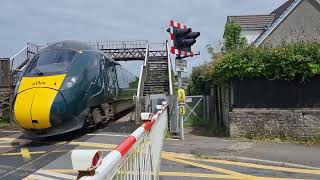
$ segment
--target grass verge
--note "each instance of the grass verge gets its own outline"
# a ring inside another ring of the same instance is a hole
[[[318,146],[320,143],[320,133],[318,136],[310,137],[306,137],[302,138],[291,136],[293,137],[288,136],[266,135],[258,135],[251,133],[250,134],[250,135],[247,134],[241,137],[228,137],[225,139],[234,140],[240,140],[253,142],[260,141],[268,141],[282,143],[302,144],[313,145],[317,144]]]
[[[1,128],[16,127],[15,123],[14,123],[10,121],[4,120],[4,119],[0,117],[0,128]]]

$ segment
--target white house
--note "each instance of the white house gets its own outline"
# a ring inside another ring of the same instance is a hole
[[[233,21],[241,26],[242,30],[241,34],[247,39],[248,44],[251,44],[255,46],[275,46],[279,45],[283,43],[288,43],[302,41],[306,41],[310,42],[315,41],[320,41],[320,0],[289,0],[283,4],[275,10],[269,14],[265,15],[251,15],[229,16],[227,18],[227,22]]]

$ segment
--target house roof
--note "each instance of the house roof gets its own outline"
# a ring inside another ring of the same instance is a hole
[[[280,18],[282,14],[285,14],[283,13],[287,11],[286,10],[296,1],[294,0],[289,0],[287,1],[279,7],[270,13],[270,14],[274,14],[275,16],[274,22],[275,21]]]
[[[272,22],[270,26],[252,43],[257,47],[258,46],[272,33],[283,21],[297,6],[301,2],[304,0],[289,0],[287,1],[275,10],[270,13],[271,15],[272,13],[275,17]]]
[[[252,15],[234,16],[228,16],[227,21],[232,21],[240,25],[243,29],[248,30],[265,30],[271,23],[275,17],[275,15],[274,14],[271,14],[267,15]]]

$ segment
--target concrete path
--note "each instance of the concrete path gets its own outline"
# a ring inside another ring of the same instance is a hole
[[[320,169],[320,145],[316,145],[296,144],[272,141],[258,141],[242,139],[241,140],[226,138],[204,137],[205,136],[194,135],[191,128],[186,128],[185,141],[167,141],[164,150],[168,151],[186,153],[206,157],[213,157],[217,159],[234,160],[258,163],[268,163],[274,165],[279,165],[291,167],[297,165],[295,166],[307,167],[311,166]]]

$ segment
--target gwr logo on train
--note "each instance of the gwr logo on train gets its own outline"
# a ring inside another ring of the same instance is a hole
[[[32,82],[32,86],[38,86],[45,85],[47,84],[43,81],[37,81],[33,83]]]

